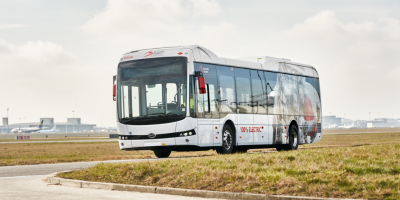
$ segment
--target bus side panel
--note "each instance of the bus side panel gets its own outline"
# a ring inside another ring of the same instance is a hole
[[[237,119],[238,117],[238,125],[236,125],[237,134],[236,137],[237,145],[253,145],[254,140],[253,137],[253,133],[252,129],[254,125],[253,116],[255,115],[251,114],[238,114]]]
[[[278,114],[276,115],[271,115],[272,120],[271,124],[272,128],[272,130],[270,133],[270,137],[272,134],[272,144],[286,144],[287,129],[283,128],[288,125],[287,124],[285,115]]]
[[[254,118],[254,127],[256,127],[254,134],[253,139],[254,137],[254,145],[268,144],[270,143],[269,139],[268,124],[269,124],[268,115],[261,114],[259,115],[255,115]]]
[[[214,122],[210,121],[209,124],[203,124],[205,123],[200,124],[199,122],[198,127],[198,134],[199,146],[213,146],[213,134],[214,136],[213,127],[213,123]]]
[[[222,126],[220,125],[220,121],[214,121],[213,124],[213,140],[214,146],[222,146],[222,133],[221,135],[222,130]]]
[[[176,127],[176,132],[180,132],[187,131],[194,129],[197,127],[197,119],[196,119],[189,117],[184,118],[186,119],[177,122]],[[192,136],[182,137],[175,138],[175,141],[176,145],[198,145],[198,134],[196,131],[196,135]]]

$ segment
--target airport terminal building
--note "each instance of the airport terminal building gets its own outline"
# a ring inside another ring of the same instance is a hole
[[[15,128],[34,127],[38,126],[41,120],[42,121],[43,119],[43,130],[49,130],[53,128],[56,124],[56,129],[58,133],[62,133],[83,132],[89,132],[96,129],[96,124],[87,124],[81,123],[81,118],[67,118],[67,122],[54,122],[54,118],[40,118],[40,120],[36,122],[15,123],[11,124],[8,123],[8,118],[3,118],[3,123],[1,127],[0,125],[0,133],[2,134],[7,133],[11,133],[11,130]]]

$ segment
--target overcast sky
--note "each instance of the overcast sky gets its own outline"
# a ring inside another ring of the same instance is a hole
[[[54,117],[56,122],[63,122],[75,112],[75,117],[82,117],[82,123],[95,123],[101,126],[115,126],[116,114],[114,103],[112,99],[112,76],[116,74],[117,65],[121,55],[131,50],[146,48],[192,44],[202,45],[222,57],[270,56],[288,58],[295,61],[313,65],[319,71],[321,86],[323,115],[335,115],[355,119],[368,119],[371,111],[371,118],[381,117],[400,118],[400,36],[400,1],[337,0],[333,1],[317,0],[288,1],[282,0],[245,0],[132,0],[128,1],[106,0],[19,0],[9,1],[1,0],[0,5],[0,117],[7,117],[7,108],[10,108],[10,123],[18,123],[20,119],[27,122],[39,121],[39,117]]]

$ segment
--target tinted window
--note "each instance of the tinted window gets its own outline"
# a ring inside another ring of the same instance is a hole
[[[320,102],[321,101],[320,88],[319,79],[317,78],[313,78],[314,80],[314,87],[318,95],[319,101]]]
[[[275,102],[276,90],[276,85],[278,73],[268,72],[264,72],[265,81],[266,81],[265,85],[266,91],[266,102],[268,109],[268,114],[276,114],[274,111]]]
[[[252,113],[252,106],[251,108],[252,100],[251,86],[250,79],[250,70],[246,69],[235,68],[234,70],[235,74],[236,89],[237,101],[237,108],[239,109],[239,113]]]
[[[262,71],[252,70],[251,71],[251,80],[253,99],[252,98],[253,104],[253,113],[258,114],[267,114],[267,107],[265,99],[266,99],[266,92],[264,76]]]
[[[298,115],[299,111],[298,102],[298,96],[297,81],[297,77],[294,75],[285,75],[286,81],[284,84],[284,90],[287,101],[286,104],[285,114],[292,115]]]
[[[219,111],[222,117],[226,115],[226,113],[236,113],[236,99],[235,90],[234,72],[234,68],[231,67],[217,66],[218,88],[218,105]]]
[[[316,110],[315,107],[316,107],[315,102],[315,90],[313,84],[313,79],[308,77],[298,77],[299,79],[298,85],[299,99],[299,115],[303,115],[307,121],[313,120],[315,115]]]

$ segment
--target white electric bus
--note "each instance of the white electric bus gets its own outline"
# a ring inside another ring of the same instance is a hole
[[[293,62],[287,59],[268,57],[260,57],[254,58],[253,62],[219,57],[206,48],[196,45],[138,50],[129,52],[123,55],[118,66],[117,74],[114,78],[114,98],[117,108],[117,126],[119,137],[119,145],[121,150],[153,150],[157,157],[168,157],[172,151],[189,151],[214,149],[219,153],[243,152],[253,148],[275,148],[279,150],[295,150],[302,144],[315,142],[322,139],[322,131],[321,98],[318,73],[313,66]]]

